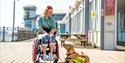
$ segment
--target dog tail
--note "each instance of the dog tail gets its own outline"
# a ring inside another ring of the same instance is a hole
[[[84,54],[81,50],[81,54],[84,55]]]

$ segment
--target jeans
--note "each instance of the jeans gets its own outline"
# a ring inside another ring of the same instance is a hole
[[[45,33],[46,34],[40,34],[38,35],[38,39],[41,45],[42,45],[55,44],[56,42],[56,35],[54,34],[49,35]]]

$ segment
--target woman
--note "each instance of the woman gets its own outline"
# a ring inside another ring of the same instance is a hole
[[[39,21],[38,19],[38,24],[40,31],[42,34],[40,34],[39,33],[38,38],[41,39],[41,45],[42,43],[41,47],[42,45],[43,55],[43,60],[47,61],[45,60],[47,60],[46,55],[46,50],[49,43],[50,47],[50,51],[49,58],[48,60],[52,60],[54,48],[56,41],[55,42],[55,37],[54,33],[56,29],[56,24],[54,18],[52,16],[53,8],[51,6],[47,6],[47,7],[44,12],[44,16],[42,17],[40,17]]]

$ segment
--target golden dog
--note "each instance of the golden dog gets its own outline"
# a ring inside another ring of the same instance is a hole
[[[83,51],[81,55],[75,52],[75,50],[73,46],[74,45],[68,44],[63,43],[64,48],[67,50],[67,54],[66,63],[89,63],[90,61],[89,57],[86,55],[84,55],[84,54]]]

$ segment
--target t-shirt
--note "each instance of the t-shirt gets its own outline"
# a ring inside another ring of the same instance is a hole
[[[40,17],[38,21],[38,25],[40,29],[42,27],[48,34],[51,30],[52,29],[56,30],[56,25],[55,21],[53,17],[49,17],[48,19],[43,18],[45,17]]]

